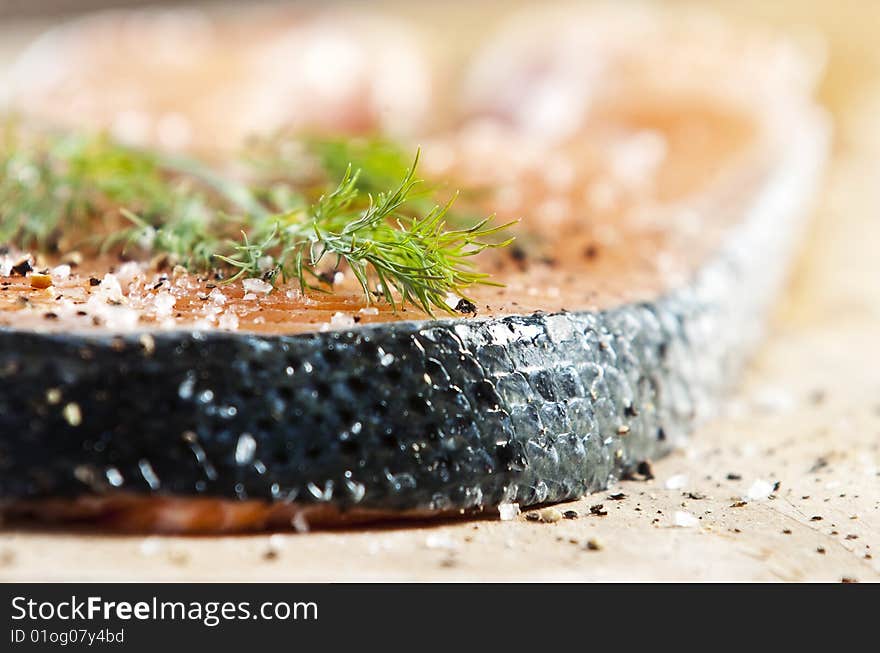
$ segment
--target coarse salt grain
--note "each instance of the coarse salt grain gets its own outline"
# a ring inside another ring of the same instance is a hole
[[[346,313],[340,312],[335,312],[331,318],[330,324],[334,326],[345,327],[351,327],[355,325],[354,317]]]
[[[747,496],[749,500],[762,500],[768,498],[773,491],[774,485],[762,479],[756,479],[748,489]]]
[[[176,298],[171,293],[163,290],[156,295],[153,301],[156,315],[162,317],[170,316],[174,308],[176,302]]]
[[[664,485],[666,489],[672,490],[676,490],[683,489],[687,485],[688,479],[687,475],[678,474],[670,477],[666,480]]]
[[[122,302],[123,296],[121,285],[117,277],[112,273],[106,273],[98,287],[98,293],[100,298],[107,302]]]
[[[225,310],[220,316],[218,322],[218,328],[225,330],[236,330],[239,326],[239,317],[231,310]]]
[[[247,293],[268,294],[273,289],[272,285],[260,279],[244,279],[242,283],[245,291]]]
[[[110,330],[129,331],[137,327],[141,316],[138,310],[118,305],[108,305],[112,300],[103,298],[100,293],[89,298],[86,307],[93,317],[99,320],[100,324]]]
[[[69,278],[71,273],[71,266],[67,264],[64,264],[57,266],[51,270],[51,276],[56,279],[65,280]]]
[[[222,306],[226,304],[227,298],[218,288],[214,288],[208,295],[208,298],[217,305]]]
[[[139,548],[142,555],[149,556],[157,555],[162,548],[161,540],[157,537],[148,537],[142,541]]]
[[[675,511],[673,520],[674,526],[684,528],[690,528],[698,525],[700,520],[691,513],[684,511]]]
[[[425,544],[427,548],[432,549],[454,550],[458,548],[458,544],[448,536],[441,534],[431,534],[426,539]]]
[[[501,521],[509,521],[515,519],[520,513],[520,508],[518,503],[503,503],[498,505],[499,516]]]
[[[265,554],[268,557],[276,557],[283,551],[285,544],[284,537],[280,534],[277,533],[272,535],[268,539]]]
[[[142,266],[140,263],[133,261],[128,261],[121,265],[115,272],[115,276],[122,287],[126,287],[131,284],[134,279],[142,273]]]

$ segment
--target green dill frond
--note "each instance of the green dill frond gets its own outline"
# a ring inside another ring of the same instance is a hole
[[[405,177],[411,168],[412,154],[404,150],[400,145],[389,140],[374,136],[358,138],[325,138],[311,137],[304,140],[306,151],[318,158],[322,167],[330,178],[340,178],[349,167],[361,171],[359,189],[368,194],[377,194],[392,187]],[[427,188],[424,192],[411,196],[413,200],[429,199]]]
[[[380,141],[345,140],[303,141],[321,154],[317,178],[307,164],[287,170],[274,170],[272,185],[266,186],[265,169],[253,162],[258,182],[247,183],[230,179],[195,161],[120,145],[103,135],[81,134],[50,135],[26,133],[7,123],[0,142],[0,242],[56,253],[62,246],[90,247],[94,252],[136,250],[200,272],[226,268],[230,281],[246,278],[295,280],[305,289],[327,290],[327,274],[347,267],[361,285],[367,302],[379,295],[396,310],[400,304],[415,304],[430,314],[435,310],[452,311],[446,300],[448,293],[463,295],[471,285],[493,283],[473,266],[472,257],[487,248],[506,246],[511,240],[495,241],[496,235],[511,225],[492,226],[489,218],[471,226],[448,228],[453,200],[437,206],[416,175],[419,153],[409,165],[401,166],[402,150]],[[78,235],[79,241],[69,242],[70,234]]]
[[[320,197],[308,211],[276,215],[272,233],[257,246],[245,235],[234,256],[221,259],[239,270],[235,278],[247,274],[255,276],[265,267],[279,273],[286,279],[297,279],[303,288],[314,288],[310,280],[321,278],[318,269],[324,259],[330,258],[333,271],[338,270],[344,262],[358,281],[368,302],[374,293],[380,295],[396,310],[399,302],[415,304],[431,315],[436,309],[453,312],[446,300],[448,293],[461,294],[474,284],[489,284],[488,275],[475,270],[471,258],[487,248],[507,246],[512,239],[496,242],[487,240],[510,227],[512,223],[496,226],[486,219],[466,229],[448,230],[446,218],[455,198],[441,206],[435,205],[423,216],[406,214],[410,201],[420,182],[415,176],[419,153],[393,190],[370,196],[365,209],[353,210],[362,194],[357,188],[358,174],[348,166],[335,190]]]
[[[197,196],[169,171],[164,168],[157,154],[116,144],[104,135],[78,134],[59,135],[27,133],[8,124],[0,150],[0,240],[26,249],[33,248],[45,251],[57,251],[62,235],[79,237],[103,250],[132,236],[128,228],[119,233],[115,230],[123,216],[121,208],[154,226],[164,224],[168,215],[190,216],[192,209],[205,213],[205,206],[198,206]],[[106,239],[94,236],[96,232],[109,232]],[[81,244],[67,242],[68,247]]]

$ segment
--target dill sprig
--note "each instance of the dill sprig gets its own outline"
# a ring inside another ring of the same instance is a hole
[[[61,247],[74,247],[103,244],[100,249],[106,249],[131,235],[126,229],[118,230],[123,209],[147,223],[160,225],[170,221],[197,225],[196,214],[206,216],[210,207],[184,178],[177,176],[163,164],[158,154],[114,143],[107,136],[81,133],[47,134],[22,130],[15,122],[7,122],[0,138],[0,242],[13,244],[20,248],[58,253]]]
[[[305,139],[302,144],[312,163],[263,158],[248,161],[247,183],[221,174],[198,162],[122,145],[100,134],[33,134],[7,122],[0,145],[0,241],[23,249],[34,248],[55,253],[68,246],[98,252],[136,249],[198,272],[228,269],[230,281],[246,277],[297,281],[302,289],[332,290],[332,273],[347,268],[359,282],[367,302],[379,296],[395,308],[410,302],[431,314],[435,310],[452,311],[446,300],[448,293],[464,296],[469,286],[494,283],[474,266],[472,257],[487,248],[506,246],[511,240],[497,240],[497,234],[511,225],[493,226],[489,218],[461,228],[458,215],[449,229],[451,202],[436,204],[415,175],[419,158],[401,168],[401,152],[386,141],[358,141]],[[341,159],[351,158],[340,173]]]
[[[373,294],[381,295],[396,311],[398,302],[415,304],[430,314],[437,308],[450,312],[447,295],[464,293],[473,284],[492,284],[487,275],[474,269],[471,257],[488,248],[507,246],[512,239],[496,242],[487,239],[508,228],[510,224],[493,226],[488,218],[466,229],[447,229],[446,218],[455,198],[444,205],[435,205],[424,215],[407,215],[404,210],[420,182],[415,176],[419,154],[395,189],[369,197],[365,209],[356,208],[363,193],[358,187],[359,173],[349,165],[335,190],[320,197],[307,211],[298,209],[264,219],[264,224],[272,225],[268,233],[245,234],[234,255],[219,257],[238,271],[234,278],[260,275],[269,278],[279,274],[285,279],[297,279],[303,289],[316,287],[309,281],[325,278],[318,271],[323,260],[330,259],[333,271],[337,271],[344,262],[360,284],[368,301]]]

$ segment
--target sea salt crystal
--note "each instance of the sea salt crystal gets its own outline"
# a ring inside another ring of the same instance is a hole
[[[115,276],[122,287],[128,287],[134,280],[138,276],[142,273],[142,267],[140,263],[133,261],[128,261],[120,266],[115,272]]]
[[[121,302],[123,298],[121,285],[117,277],[112,273],[106,273],[98,287],[99,296],[106,302]]]
[[[232,310],[225,310],[220,316],[218,322],[218,328],[225,330],[236,330],[239,326],[239,318]]]
[[[170,292],[162,291],[156,295],[153,301],[156,315],[162,317],[167,317],[171,315],[177,300]]]
[[[331,325],[341,327],[351,327],[355,325],[355,321],[353,317],[347,313],[339,312],[335,312],[331,318],[330,323]]]
[[[664,485],[666,489],[673,490],[683,489],[687,485],[688,477],[682,474],[678,474],[670,477],[666,480]]]
[[[699,525],[699,519],[690,513],[685,511],[676,511],[674,514],[673,522],[676,527],[689,528]]]
[[[142,541],[139,548],[142,555],[147,556],[153,556],[160,552],[162,548],[162,541],[157,537],[148,537]]]
[[[111,329],[115,328],[122,330],[130,331],[137,328],[141,317],[139,312],[135,309],[124,307],[110,307],[108,312],[105,315],[106,325]]]
[[[359,312],[364,315],[378,315],[379,311],[377,307],[369,306],[371,307],[366,307],[359,309]]]
[[[207,297],[215,304],[219,306],[224,306],[228,298],[217,288],[213,288]]]
[[[243,300],[248,301],[253,301],[257,299],[257,295],[253,293],[247,293],[243,296]]]
[[[221,307],[213,305],[208,305],[203,308],[204,317],[207,321],[212,322],[216,321],[218,316],[223,310]]]
[[[774,485],[762,479],[756,479],[748,490],[747,495],[748,499],[753,501],[766,499],[773,491]]]
[[[130,331],[137,327],[140,319],[140,314],[137,310],[116,304],[119,300],[108,299],[101,291],[100,292],[91,296],[86,304],[87,309],[93,316],[99,320],[101,325],[111,330],[124,331]],[[116,293],[111,293],[108,297],[114,297]],[[112,305],[107,302],[114,302]]]
[[[71,273],[71,265],[64,264],[56,267],[51,270],[51,274],[54,279],[58,279],[65,280],[69,278]]]
[[[260,279],[244,279],[242,283],[245,291],[247,293],[268,294],[273,289],[272,285]]]
[[[269,557],[275,557],[281,553],[285,546],[285,539],[281,534],[275,533],[268,538],[266,552]]]
[[[441,534],[431,534],[426,538],[425,543],[426,547],[430,549],[435,549],[454,550],[458,548],[458,544],[448,536]]]
[[[518,503],[503,503],[498,506],[499,515],[501,521],[509,521],[515,519],[520,513],[520,508]]]
[[[6,277],[10,276],[12,267],[15,264],[11,256],[4,255],[0,257],[0,276]]]

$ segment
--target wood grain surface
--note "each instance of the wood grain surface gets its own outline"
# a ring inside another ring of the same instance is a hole
[[[809,236],[787,292],[739,393],[726,406],[723,416],[700,429],[687,449],[654,464],[654,480],[621,482],[617,488],[556,508],[576,511],[579,517],[550,523],[525,519],[468,521],[334,532],[223,537],[148,537],[60,531],[0,529],[0,581],[83,580],[368,580],[690,580],[877,581],[880,577],[880,312],[880,127],[880,57],[874,48],[880,27],[880,3],[848,1],[722,2],[712,2],[719,10],[822,36],[828,45],[829,67],[822,94],[837,123],[834,158]],[[8,58],[36,27],[6,22],[0,35],[0,60]],[[403,8],[414,15],[427,9]]]

